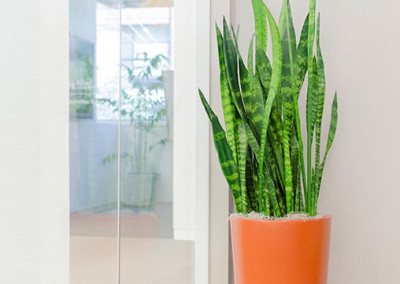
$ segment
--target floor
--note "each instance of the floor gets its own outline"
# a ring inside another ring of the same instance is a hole
[[[173,240],[172,218],[169,218],[169,211],[167,207],[159,206],[151,212],[139,212],[121,211],[121,241],[120,276],[122,284],[189,284],[194,282],[194,241]],[[71,284],[108,284],[116,283],[117,271],[117,217],[111,211],[104,214],[82,212],[71,214],[71,235],[70,242],[71,264]]]
[[[148,284],[188,284],[193,283],[193,279],[194,273],[193,269],[194,265],[192,261],[194,252],[193,242],[189,241],[179,241],[168,239],[121,238],[121,283]],[[113,237],[97,237],[71,236],[71,284],[86,284],[90,283],[103,284],[116,283],[117,267],[117,248],[116,243],[117,239]]]

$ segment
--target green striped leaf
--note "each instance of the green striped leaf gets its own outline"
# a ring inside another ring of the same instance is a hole
[[[320,16],[318,16],[317,27],[317,61],[318,75],[317,98],[316,96],[317,110],[315,131],[316,139],[316,165],[320,165],[320,147],[321,127],[325,98],[326,82],[325,78],[324,63],[322,54],[320,46]]]
[[[310,200],[311,206],[309,212],[308,212],[310,216],[314,216],[316,215],[317,207],[317,199],[316,195],[317,195],[316,189],[316,185],[317,179],[316,173],[314,169],[312,169],[311,184],[311,202]]]
[[[325,153],[322,163],[319,165],[318,170],[319,168],[318,173],[316,185],[317,191],[317,197],[318,199],[322,178],[327,156],[332,146],[335,136],[337,127],[338,115],[338,113],[337,92],[336,91],[334,98],[331,108],[331,116],[330,125]]]
[[[259,143],[254,136],[250,128],[247,123],[244,123],[248,143],[258,162],[260,159],[260,148]]]
[[[322,121],[325,99],[326,83],[325,78],[324,63],[320,45],[320,15],[318,15],[317,26],[317,40],[316,38],[317,52],[318,79],[317,94],[316,100],[317,102],[317,111],[315,131],[316,138],[315,141],[315,169],[316,173],[315,184],[315,189],[317,192],[315,194],[315,199],[318,198],[319,192],[319,177],[322,176],[320,164],[320,151],[321,129]],[[315,205],[315,214],[317,205],[316,203]],[[314,202],[317,203],[317,200],[314,200]]]
[[[337,97],[337,93],[335,93],[335,94],[331,109],[331,119],[330,126],[328,134],[328,138],[326,148],[324,159],[324,163],[325,163],[329,150],[330,150],[333,143],[336,132],[338,116],[338,108]]]
[[[233,156],[235,162],[237,162],[237,151],[235,137],[236,137],[238,116],[236,112],[235,106],[231,95],[227,75],[227,71],[225,62],[223,42],[223,37],[221,32],[218,26],[216,25],[217,40],[218,48],[219,59],[220,71],[220,82],[221,98],[223,110],[225,121],[225,125],[227,136],[228,143],[231,148]]]
[[[270,121],[267,135],[270,142],[270,146],[272,148],[277,166],[279,178],[284,187],[284,183],[283,181],[285,177],[284,170],[283,147],[282,149],[283,133],[283,129],[282,122],[280,116],[273,106],[271,113],[271,121]]]
[[[314,57],[311,64],[309,67],[308,85],[306,107],[307,136],[307,177],[308,183],[307,206],[306,210],[309,214],[311,212],[307,211],[312,208],[312,171],[312,145],[314,134],[318,105],[317,101],[318,93],[317,94],[319,81],[318,74],[318,70],[317,63]]]
[[[308,65],[309,67],[312,63],[314,55],[313,53],[314,49],[315,33],[315,16],[316,0],[310,0],[309,3],[309,15],[308,32],[307,47],[308,61]]]
[[[255,175],[253,175],[253,171],[256,171],[257,165],[257,164],[253,159],[252,161],[251,152],[249,151],[247,156],[246,167],[246,185],[249,198],[249,202],[251,207],[252,208],[248,210],[257,212],[258,210],[257,201],[256,190],[257,186],[255,183],[254,177],[258,177]]]
[[[271,136],[268,135],[267,137],[266,152],[265,150],[266,155],[266,159],[265,163],[267,164],[271,174],[271,176],[275,185],[275,189],[278,199],[283,201],[285,198],[285,192],[284,175],[283,168],[282,169],[282,171],[278,168],[280,167],[279,163],[282,163],[282,166],[283,167],[283,157],[282,152],[277,155],[275,148],[272,141]],[[280,205],[281,209],[287,205]]]
[[[275,186],[275,184],[271,175],[272,169],[271,171],[270,166],[274,164],[270,163],[269,163],[264,167],[266,168],[264,177],[265,181],[264,190],[264,196],[266,204],[268,202],[268,206],[265,206],[265,210],[264,213],[268,215],[273,215],[277,217],[281,217],[283,215],[280,208],[277,196],[278,190]],[[271,209],[271,207],[269,203],[271,203],[272,207]]]
[[[257,135],[258,137],[262,130],[264,105],[263,98],[263,92],[260,84],[258,80],[250,73],[249,73],[244,64],[242,59],[240,57],[239,62],[240,79],[242,95],[245,107],[245,111],[249,116],[255,127],[257,131]]]
[[[290,213],[293,209],[294,198],[291,161],[290,152],[290,145],[291,143],[290,138],[292,134],[292,129],[294,121],[294,98],[297,96],[296,91],[296,36],[293,24],[289,0],[284,0],[281,12],[279,29],[282,39],[282,64],[281,89],[283,101],[284,132],[283,141],[284,154],[285,176],[285,182],[286,200],[287,212]]]
[[[229,146],[226,136],[225,132],[220,124],[218,118],[212,110],[200,89],[199,92],[200,98],[209,118],[212,126],[213,134],[213,138],[216,151],[217,151],[221,168],[228,183],[233,194],[234,199],[237,211],[241,214],[243,212],[242,205],[240,183],[239,174],[237,166],[233,158],[232,150]]]
[[[234,45],[235,46],[237,55],[241,56],[240,55],[238,43],[238,40],[240,28],[240,26],[239,24],[236,30],[236,32],[232,24],[231,25],[231,32]]]
[[[272,40],[273,62],[271,81],[267,99],[265,103],[264,112],[263,123],[263,127],[261,135],[260,157],[259,174],[259,188],[260,192],[264,192],[264,164],[267,132],[271,110],[276,96],[278,92],[280,85],[280,80],[282,69],[282,56],[281,39],[278,28],[274,19],[268,8],[267,8],[264,3],[263,8],[265,13],[266,13],[270,28],[271,36]],[[260,197],[260,209],[267,213],[267,214],[271,212],[269,208],[269,201],[267,200],[264,202]]]
[[[254,73],[254,62],[253,64],[254,58],[254,34],[251,40],[248,52],[248,69],[249,73],[253,75]]]
[[[264,9],[265,5],[263,1],[264,0],[252,0],[252,4],[254,16],[255,23],[256,45],[256,49],[260,49],[261,50],[265,53],[266,52],[267,40],[267,22],[266,15]]]
[[[246,132],[245,128],[244,123],[242,120],[239,124],[238,139],[239,150],[238,157],[238,162],[240,182],[241,193],[242,211],[246,213],[250,212],[249,207],[250,206],[249,201],[249,197],[248,197],[246,180],[247,176],[246,174],[247,154],[248,146]]]
[[[308,47],[307,49],[308,41],[308,33],[309,15],[307,15],[306,19],[305,19],[301,33],[299,44],[298,43],[296,58],[297,56],[297,80],[296,78],[297,94],[299,95],[301,89],[304,82],[305,76],[307,71],[308,63]]]
[[[256,127],[251,119],[247,115],[244,107],[242,94],[240,88],[240,82],[238,71],[238,58],[242,63],[242,59],[239,53],[231,34],[226,21],[224,17],[224,37],[223,35],[224,43],[224,48],[225,62],[227,67],[227,71],[228,81],[231,92],[231,96],[237,111],[242,119],[244,119],[249,126],[253,134],[258,141],[259,137]]]
[[[291,137],[291,160],[292,166],[293,180],[294,200],[295,198],[294,207],[294,211],[296,212],[300,212],[303,210],[301,186],[300,176],[301,172],[300,157],[300,152],[299,145],[297,140],[297,136],[294,129],[294,133]]]
[[[320,98],[319,97],[319,85],[320,83],[319,72],[316,58],[314,57],[311,67],[309,71],[309,86],[307,92],[306,110],[307,130],[310,135],[310,139],[313,140],[313,137],[317,119],[318,115],[319,103]]]
[[[271,82],[272,70],[271,64],[266,54],[260,49],[256,48],[256,69],[257,75],[264,89],[264,101],[268,100],[267,99],[267,96],[269,92]]]
[[[229,86],[231,91],[232,98],[237,110],[239,113],[241,118],[245,118],[243,102],[242,101],[240,89],[239,85],[238,72],[238,62],[237,64],[238,59],[237,50],[225,18],[224,17],[223,26],[223,42],[225,62],[227,70],[227,74]]]
[[[300,40],[297,48],[297,52],[296,56],[297,60],[297,71],[296,88],[297,95],[295,98],[295,125],[297,136],[297,140],[299,144],[300,152],[301,175],[303,184],[303,188],[305,196],[307,196],[307,190],[308,192],[307,184],[307,180],[305,170],[304,156],[303,149],[303,143],[301,131],[301,124],[299,110],[298,102],[298,98],[301,89],[304,82],[308,67],[308,47],[307,49],[308,41],[308,33],[309,15],[307,15],[306,19],[305,19],[301,33]]]

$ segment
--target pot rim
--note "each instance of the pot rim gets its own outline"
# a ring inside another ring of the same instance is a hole
[[[308,216],[303,218],[297,217],[292,218],[284,217],[275,218],[267,219],[261,219],[249,217],[242,216],[234,214],[231,214],[229,218],[231,222],[233,220],[237,221],[265,223],[283,223],[304,222],[318,222],[326,220],[330,220],[332,219],[331,215],[327,214],[318,214],[317,216],[313,217]]]

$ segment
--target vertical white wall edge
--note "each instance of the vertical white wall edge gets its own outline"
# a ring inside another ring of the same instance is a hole
[[[174,166],[173,175],[173,219],[174,239],[181,240],[195,240],[194,252],[195,258],[195,284],[201,284],[208,283],[209,255],[209,125],[197,93],[200,87],[208,96],[210,87],[210,0],[176,0],[174,4],[175,8],[174,37],[174,59],[175,63],[174,82],[174,147],[173,160]]]
[[[32,124],[38,123],[39,159],[39,192],[35,193],[40,197],[40,283],[69,283],[69,137],[69,75],[68,32],[69,28],[68,1],[37,0],[33,2],[37,7],[37,38],[31,43],[37,46],[38,50],[36,54],[38,75],[38,106],[38,121],[32,120]],[[26,188],[21,189],[24,191],[31,190],[28,183]],[[27,278],[24,283],[32,283],[32,279]],[[6,281],[1,283],[19,282],[10,278],[10,282]],[[30,96],[32,89],[22,96]],[[18,241],[19,246],[24,247],[25,243]],[[29,165],[30,161],[26,159],[25,163]],[[25,64],[32,64],[32,62],[25,62]],[[22,203],[19,207],[24,208]],[[36,56],[32,56],[34,61]],[[29,235],[29,231],[24,232]]]
[[[199,98],[196,94],[196,176],[196,225],[195,248],[195,284],[199,284],[208,283],[209,269],[209,122]],[[199,88],[201,88],[208,100],[210,91],[210,0],[196,0],[196,53],[197,81]]]

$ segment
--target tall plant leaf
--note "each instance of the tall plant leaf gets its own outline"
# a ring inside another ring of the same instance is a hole
[[[325,153],[323,160],[323,161],[319,167],[318,175],[317,179],[317,183],[318,195],[319,193],[319,189],[320,189],[323,172],[325,165],[328,153],[332,146],[335,136],[337,127],[338,115],[337,93],[335,93],[334,99],[331,108],[331,116],[330,125]]]
[[[316,171],[314,184],[315,182],[314,204],[314,212],[316,215],[317,209],[317,201],[319,193],[319,177],[322,176],[320,164],[320,151],[321,129],[322,119],[324,107],[325,97],[326,83],[325,78],[324,63],[320,45],[320,15],[318,15],[317,26],[317,36],[316,40],[317,50],[317,56],[318,78],[317,96],[316,98],[317,106],[317,110],[315,132],[316,137],[315,142],[315,173]]]
[[[253,178],[258,176],[254,175],[256,176],[253,175],[253,170],[257,171],[256,170],[257,166],[257,162],[255,161],[251,151],[248,151],[247,159],[246,164],[246,185],[248,193],[249,198],[249,202],[251,206],[251,210],[254,211],[258,211],[257,199],[256,192],[257,185],[255,179]]]
[[[297,140],[299,144],[300,154],[301,174],[305,196],[307,196],[307,190],[308,192],[307,183],[305,168],[304,157],[303,148],[304,150],[301,129],[301,124],[299,112],[298,99],[305,77],[308,67],[308,35],[309,13],[304,22],[303,27],[301,33],[300,40],[297,49],[296,57],[297,65],[297,71],[296,88],[297,95],[295,98],[295,125],[297,136]]]
[[[238,116],[236,110],[230,91],[227,75],[227,71],[225,62],[223,42],[223,37],[221,32],[218,26],[216,25],[217,40],[218,48],[219,59],[220,73],[220,82],[221,98],[223,110],[225,121],[225,126],[227,135],[227,139],[228,143],[231,148],[233,156],[235,162],[237,162],[237,154],[236,141],[237,124]]]
[[[263,92],[261,86],[259,82],[246,68],[241,58],[239,58],[239,63],[240,79],[242,95],[245,107],[246,114],[248,114],[255,127],[257,131],[257,137],[261,133],[262,127],[264,105],[263,98]]]
[[[248,69],[249,73],[254,74],[254,62],[253,64],[254,58],[254,34],[253,36],[250,43],[248,53]]]
[[[316,117],[317,115],[317,91],[319,79],[318,78],[318,69],[315,57],[313,59],[311,64],[309,67],[307,98],[306,105],[306,112],[307,134],[307,179],[308,183],[307,188],[308,189],[306,197],[307,211],[312,205],[312,157],[312,145],[314,134]]]
[[[267,99],[267,96],[269,92],[271,82],[272,70],[271,64],[267,56],[262,49],[256,48],[256,69],[258,77],[264,89],[264,101],[268,100]]]
[[[249,208],[250,204],[249,203],[249,199],[247,191],[247,185],[246,180],[247,176],[246,174],[247,154],[248,146],[246,133],[244,123],[242,120],[239,124],[238,139],[239,150],[238,161],[239,172],[240,182],[241,193],[242,211],[246,213],[250,212]]]
[[[225,18],[224,17],[223,24],[223,43],[225,62],[227,70],[227,74],[229,86],[231,91],[232,98],[237,110],[242,118],[245,118],[245,113],[239,85],[238,72],[238,62],[237,64],[238,59],[237,50]]]
[[[234,160],[231,148],[229,146],[226,136],[225,132],[220,124],[218,118],[212,110],[200,89],[199,92],[200,98],[209,118],[212,126],[213,134],[213,138],[216,151],[217,151],[221,168],[228,183],[233,194],[234,199],[237,211],[242,214],[243,210],[241,196],[240,182],[238,169]]]
[[[263,123],[263,127],[261,135],[260,159],[259,172],[259,187],[260,193],[264,191],[264,164],[267,132],[271,110],[276,96],[278,92],[280,85],[280,80],[282,69],[282,54],[281,39],[278,28],[274,19],[268,8],[263,3],[263,10],[267,17],[269,23],[272,41],[273,59],[273,63],[271,81],[270,87],[267,99],[265,103],[264,112]],[[261,210],[265,209],[266,214],[270,213],[269,205],[269,201],[267,200],[264,202],[260,197],[260,204]]]
[[[308,32],[309,18],[309,14],[307,14],[307,16],[304,22],[302,29],[299,43],[297,49],[296,58],[297,56],[297,78],[296,83],[298,96],[299,94],[301,89],[304,81],[307,70],[308,64]]]
[[[284,3],[282,7],[280,19],[280,25],[279,27],[282,39],[281,43],[282,45],[282,72],[281,81],[282,87],[281,89],[283,100],[284,134],[283,139],[285,174],[285,180],[286,202],[288,212],[293,211],[294,194],[293,189],[292,170],[290,152],[290,148],[293,123],[294,123],[294,100],[297,96],[296,91],[296,71],[297,66],[296,57],[296,38],[292,18],[289,0],[284,0]]]
[[[252,0],[252,4],[255,22],[256,40],[256,49],[260,49],[261,50],[265,53],[266,52],[267,40],[267,22],[266,15],[264,9],[265,4],[264,4],[263,0]]]
[[[302,196],[300,178],[301,171],[300,158],[300,152],[299,145],[298,143],[296,134],[294,133],[295,134],[291,136],[291,159],[293,175],[293,180],[294,200],[295,198],[294,207],[294,211],[296,212],[300,212],[303,210],[302,201]]]
[[[326,82],[325,78],[324,63],[322,54],[320,46],[320,16],[318,16],[317,27],[317,56],[318,78],[317,95],[316,100],[317,104],[316,127],[315,125],[316,145],[316,154],[315,156],[316,166],[320,164],[320,149],[321,127],[325,98]],[[316,169],[317,171],[317,166]]]

